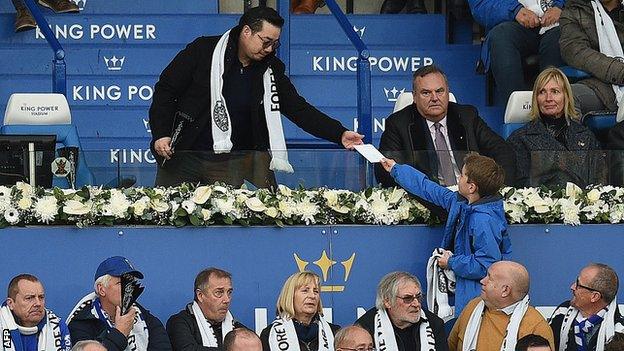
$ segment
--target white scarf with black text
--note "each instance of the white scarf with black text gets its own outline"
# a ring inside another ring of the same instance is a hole
[[[440,248],[436,248],[429,259],[427,266],[427,305],[431,311],[446,322],[454,318],[454,306],[449,306],[449,294],[455,294],[456,277],[453,271],[449,269],[443,269],[439,267],[437,259],[443,255],[444,249]]]
[[[21,346],[21,336],[18,334],[31,335],[38,332],[38,327],[24,327],[17,324],[9,307],[5,304],[0,309],[0,328],[2,332],[2,347],[0,350],[11,351],[22,351],[22,348],[16,348],[16,344]],[[52,311],[46,309],[46,322],[44,327],[39,333],[37,346],[39,351],[49,351],[64,350],[65,343],[62,337],[60,326],[61,319],[55,315]],[[14,340],[18,338],[20,340]]]
[[[384,309],[377,309],[374,319],[374,342],[377,350],[398,350],[397,342],[392,324],[387,313]],[[428,319],[426,317],[424,312],[421,307],[420,315],[421,313],[419,330],[420,344],[420,351],[428,351],[435,350],[435,340],[433,332]]]
[[[211,324],[207,321],[203,314],[199,305],[195,300],[192,304],[192,311],[199,328],[202,340],[202,345],[206,347],[218,347],[219,344],[215,336],[214,331]],[[230,311],[227,311],[226,318],[221,322],[222,328],[222,338],[224,338],[230,331],[234,329],[234,321]]]
[[[300,349],[299,342],[294,325],[293,320],[280,317],[277,317],[271,325],[268,341],[270,346],[270,350],[275,351],[301,351]],[[334,351],[334,336],[329,324],[320,314],[318,317],[318,351]]]

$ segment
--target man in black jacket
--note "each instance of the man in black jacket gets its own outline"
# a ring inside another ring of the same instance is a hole
[[[180,312],[170,317],[167,323],[167,328],[174,351],[205,350],[223,350],[224,338],[231,331],[237,328],[244,328],[246,327],[234,319],[229,311],[233,289],[230,273],[217,268],[209,268],[200,272],[195,279],[194,288],[194,301],[190,303]]]
[[[208,183],[222,181],[237,186],[247,180],[260,187],[275,185],[274,170],[292,172],[292,167],[288,162],[280,114],[284,115],[301,128],[317,137],[331,141],[350,149],[355,144],[361,144],[363,136],[348,130],[339,122],[320,112],[299,95],[285,73],[285,66],[275,55],[284,21],[275,10],[267,7],[257,7],[251,9],[240,18],[239,25],[220,36],[198,38],[181,51],[165,69],[156,84],[149,115],[152,134],[151,148],[158,162],[156,185],[175,185],[185,181]]]
[[[361,317],[355,323],[368,331],[373,338],[375,347],[379,350],[414,351],[422,350],[421,344],[429,345],[427,349],[434,349],[438,351],[448,351],[447,337],[442,319],[422,307],[421,303],[423,296],[420,282],[415,276],[406,272],[392,272],[383,277],[377,288],[376,307],[369,310]],[[421,340],[421,335],[426,335],[426,340]]]
[[[419,68],[414,74],[413,87],[414,104],[394,113],[386,119],[385,129],[381,137],[379,149],[387,158],[395,159],[397,163],[408,164],[425,173],[429,178],[447,186],[456,185],[462,168],[464,155],[469,152],[476,152],[494,159],[505,170],[505,184],[513,184],[515,176],[515,156],[512,148],[479,117],[476,107],[449,102],[449,89],[447,77],[437,66],[431,65]],[[397,186],[388,172],[384,171],[380,164],[376,164],[375,171],[377,181],[386,187]]]
[[[67,322],[73,342],[84,340],[96,340],[103,344],[108,351],[136,350],[141,351],[171,351],[171,345],[165,329],[161,322],[147,310],[136,302],[132,303],[126,312],[122,310],[123,290],[127,290],[127,285],[122,287],[122,277],[134,277],[134,279],[143,279],[143,274],[134,268],[127,258],[116,256],[107,259],[100,264],[95,275],[94,291],[79,301],[70,314]]]

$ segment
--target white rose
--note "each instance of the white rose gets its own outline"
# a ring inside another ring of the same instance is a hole
[[[597,189],[593,189],[587,193],[587,198],[590,203],[594,203],[599,200],[601,194],[599,190]]]
[[[208,186],[201,186],[194,190],[194,192],[191,200],[196,204],[200,204],[201,205],[205,203],[208,199],[212,193],[212,189]]]
[[[91,210],[91,202],[83,203],[79,201],[75,200],[68,200],[65,202],[65,206],[63,206],[63,212],[67,214],[74,215],[84,215],[90,212]]]
[[[238,194],[236,197],[236,202],[240,204],[246,203],[246,201],[250,198],[245,194]]]
[[[248,198],[245,202],[246,206],[250,209],[255,212],[263,212],[266,208],[266,207],[259,198],[255,197],[251,197],[253,198]]]
[[[169,210],[169,205],[164,201],[159,199],[155,199],[151,201],[150,206],[156,211],[160,213],[163,213]]]
[[[32,198],[29,196],[23,196],[18,202],[17,204],[19,209],[24,210],[25,210],[31,207],[32,205]]]
[[[17,182],[15,185],[16,188],[21,191],[24,196],[30,196],[34,194],[34,190],[32,186],[28,183],[21,182]]]
[[[327,202],[330,207],[336,205],[338,201],[338,193],[334,190],[326,190],[328,191],[324,191],[322,196],[326,199]]]
[[[276,218],[277,217],[279,213],[277,209],[274,207],[268,207],[270,208],[266,208],[266,209],[264,212],[266,215],[272,218]]]
[[[134,214],[139,217],[143,215],[149,204],[149,199],[148,197],[146,201],[145,198],[147,197],[143,197],[134,203],[132,206],[134,210]]]

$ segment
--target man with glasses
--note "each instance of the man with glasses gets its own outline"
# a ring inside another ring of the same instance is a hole
[[[363,328],[357,325],[352,325],[340,329],[334,337],[334,347],[335,351],[376,351],[371,335]]]
[[[210,184],[218,180],[238,187],[246,180],[260,187],[276,186],[274,171],[293,172],[288,157],[281,118],[282,113],[298,126],[315,136],[339,144],[348,149],[362,142],[363,136],[347,129],[338,121],[322,113],[301,97],[285,73],[285,66],[275,55],[284,21],[275,10],[267,7],[257,7],[249,10],[240,19],[238,25],[221,36],[201,37],[191,43],[175,57],[162,73],[155,87],[149,115],[152,138],[151,147],[158,164],[156,185],[171,186],[186,182],[198,182]]]
[[[470,301],[460,315],[449,336],[449,347],[450,351],[473,350],[514,350],[518,340],[529,334],[533,334],[541,336],[548,340],[551,346],[554,346],[553,334],[546,321],[536,309],[529,305],[529,274],[525,267],[518,263],[510,261],[500,261],[491,265],[486,276],[481,281],[482,288],[480,296]]]
[[[572,299],[561,304],[553,313],[549,321],[555,337],[556,350],[583,351],[603,350],[605,345],[617,334],[624,334],[624,319],[620,313],[616,300],[619,284],[617,273],[610,266],[600,263],[592,263],[582,269],[570,288],[572,292]]]
[[[188,304],[184,310],[170,317],[167,323],[167,329],[174,350],[223,350],[224,337],[235,328],[244,328],[246,327],[234,319],[229,311],[233,290],[231,276],[229,272],[216,268],[208,268],[200,272],[197,276],[194,283],[194,301]]]
[[[367,330],[373,338],[376,349],[381,350],[417,351],[434,349],[438,351],[448,351],[444,322],[439,317],[423,308],[421,304],[423,297],[420,281],[413,275],[406,272],[392,272],[383,277],[378,286],[376,298],[376,306],[368,311],[356,321],[356,324]]]

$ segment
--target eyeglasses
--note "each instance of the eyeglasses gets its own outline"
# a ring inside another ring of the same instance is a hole
[[[376,351],[378,350],[374,347],[367,347],[351,348],[343,347],[339,347],[335,350],[339,350],[356,351]]]
[[[397,298],[402,300],[404,304],[409,304],[413,303],[414,300],[418,300],[418,302],[422,302],[424,295],[421,293],[417,293],[419,294],[413,295],[397,296]]]
[[[280,39],[272,40],[269,38],[263,37],[258,34],[258,33],[254,33],[261,39],[262,43],[262,48],[266,50],[267,49],[271,46],[272,50],[277,50],[281,44],[279,40]]]
[[[599,290],[594,289],[584,285],[580,284],[579,279],[577,276],[575,283],[576,288],[581,288],[585,289],[589,291],[601,293],[602,294]]]

